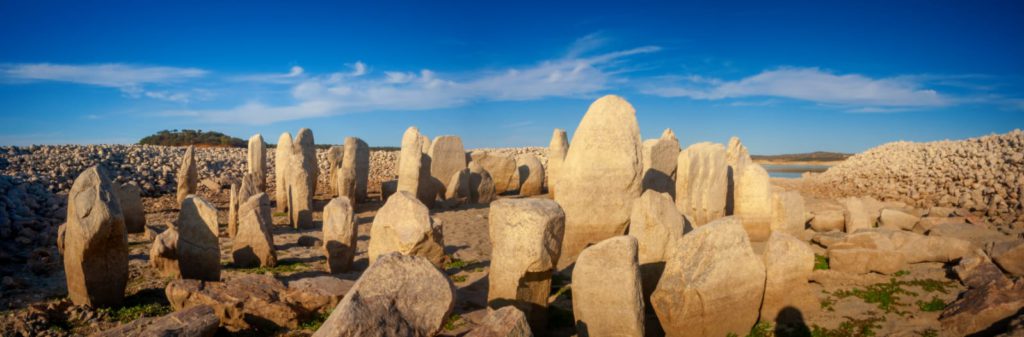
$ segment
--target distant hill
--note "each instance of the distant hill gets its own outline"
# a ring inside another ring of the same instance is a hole
[[[819,161],[823,162],[828,161],[842,161],[853,155],[852,154],[832,152],[826,152],[818,151],[818,152],[795,154],[769,155],[752,155],[751,158],[757,161],[777,161],[786,162],[809,161]]]
[[[241,139],[223,134],[218,132],[209,131],[182,129],[184,130],[164,130],[143,138],[138,143],[144,145],[181,146],[194,145],[199,146],[222,147],[247,147],[247,142]]]

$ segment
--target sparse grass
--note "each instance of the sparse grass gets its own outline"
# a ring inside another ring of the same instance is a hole
[[[465,275],[451,275],[450,277],[452,281],[456,283],[460,283],[464,282],[469,278]]]
[[[927,301],[918,300],[916,303],[918,307],[921,311],[928,312],[932,312],[941,311],[946,308],[946,303],[942,300],[936,297],[933,297],[932,300],[925,302]]]
[[[917,296],[918,294],[904,288],[909,286],[918,287],[927,293],[938,292],[947,294],[952,283],[931,279],[915,279],[906,281],[898,280],[894,277],[887,283],[881,283],[870,285],[862,289],[840,290],[830,294],[837,298],[856,297],[868,303],[874,304],[886,313],[894,313],[901,316],[909,313],[900,309],[910,305],[900,301],[902,296]],[[925,306],[931,308],[938,305],[936,299],[944,309],[945,304],[936,298],[929,302],[917,301],[920,309],[926,311]],[[831,311],[834,301],[831,297],[822,302],[822,308]]]
[[[825,298],[825,299],[821,301],[821,309],[828,311],[833,312],[834,310],[835,299],[829,296]]]
[[[245,273],[260,274],[270,273],[277,274],[292,273],[306,270],[310,267],[300,262],[296,261],[285,261],[287,262],[278,261],[276,266],[272,267],[239,268],[234,270]]]
[[[271,215],[274,217],[281,217],[286,216],[289,214],[286,212],[275,212]]]
[[[472,263],[474,261],[465,261],[461,260],[449,255],[448,262],[444,262],[444,269],[447,271],[457,271],[462,269]]]
[[[892,276],[899,277],[905,276],[910,274],[910,271],[906,270],[901,270],[897,272]]]
[[[299,327],[304,330],[311,331],[316,331],[319,329],[329,316],[331,312],[329,310],[328,312],[316,313],[313,317],[306,321],[301,323]]]
[[[827,257],[822,255],[815,254],[815,261],[814,270],[828,270],[829,268],[829,262]]]
[[[820,327],[815,324],[812,328],[811,335],[814,337],[869,337],[877,335],[875,330],[881,328],[880,322],[886,321],[884,318],[872,316],[864,319],[854,319],[850,317],[846,317],[847,321],[842,322],[836,329],[829,329]]]
[[[929,328],[919,332],[916,332],[917,335],[923,337],[938,337],[939,335],[937,330]]]
[[[774,337],[775,335],[771,322],[760,321],[752,327],[750,331],[745,337]],[[730,337],[739,337],[739,335],[735,333],[729,333],[725,336]]]
[[[460,314],[452,314],[445,322],[443,327],[447,331],[452,331],[461,327],[467,324],[462,318]]]
[[[105,313],[111,318],[123,323],[127,323],[142,317],[153,317],[165,315],[172,311],[170,306],[156,303],[148,303],[139,305],[116,308],[103,308],[98,310]]]
[[[910,281],[903,281],[904,284],[911,286],[915,286],[919,287],[926,292],[939,292],[945,294],[949,292],[948,288],[954,287],[951,282],[946,282],[938,280],[930,279],[915,279]]]

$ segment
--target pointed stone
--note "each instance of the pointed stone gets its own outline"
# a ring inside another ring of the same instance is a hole
[[[189,146],[182,158],[176,178],[177,178],[177,200],[179,207],[186,197],[197,192],[198,176],[198,171],[194,155],[194,146]]]
[[[543,165],[537,157],[531,154],[524,154],[517,159],[520,183],[519,194],[523,196],[535,196],[543,193],[543,186],[545,178]]]
[[[108,307],[122,304],[128,277],[128,243],[123,214],[113,186],[103,169],[95,165],[85,170],[76,178],[68,195],[67,218],[64,237],[63,259],[69,299],[77,305],[88,305],[94,307]]]
[[[563,163],[569,147],[566,131],[563,129],[556,128],[553,132],[551,140],[549,144],[547,156],[547,166],[545,167],[546,185],[549,194],[554,198],[557,181],[559,172]]]
[[[642,172],[640,135],[634,108],[624,98],[610,95],[599,99],[592,104],[576,129],[571,146],[561,169],[556,200],[566,214],[566,230],[562,251],[561,268],[571,264],[580,251],[589,244],[615,236],[625,234],[633,201],[640,196]]]
[[[404,255],[419,256],[426,258],[437,266],[441,266],[444,258],[442,230],[441,225],[433,221],[429,214],[429,209],[407,191],[400,191],[390,197],[384,205],[376,214],[372,225],[368,253],[370,263],[373,264],[379,256],[392,252],[397,252]]]
[[[582,337],[589,336],[621,336],[644,337],[644,305],[637,256],[637,240],[631,236],[619,236],[602,241],[583,250],[579,256],[572,274],[572,304],[578,335]]]
[[[770,234],[772,215],[772,202],[771,185],[767,171],[759,165],[754,163],[748,163],[742,167],[735,185],[735,216],[740,219],[748,233],[750,240],[761,242],[766,241]]]
[[[239,206],[239,226],[238,231],[233,240],[232,257],[235,266],[248,268],[253,267],[271,267],[276,266],[277,258],[272,232],[272,218],[269,199],[266,194],[261,192],[251,197]]]
[[[291,225],[295,228],[311,228],[313,224],[312,207],[313,199],[316,189],[317,177],[319,170],[317,162],[314,138],[311,130],[304,128],[299,130],[292,145],[292,150],[289,156],[291,166],[287,168],[288,174],[287,181],[288,189],[289,211]]]
[[[181,275],[179,264],[178,251],[179,234],[175,227],[171,227],[157,235],[154,239],[149,252],[149,266],[156,269],[159,275],[166,278],[179,278]]]
[[[652,190],[648,190],[634,203],[630,219],[629,235],[637,239],[638,243],[638,258],[643,286],[645,299],[649,299],[662,275],[666,262],[670,256],[671,251],[682,237],[684,232],[684,218],[676,209],[669,195]]]
[[[692,217],[695,227],[725,216],[728,185],[726,157],[725,148],[720,144],[704,142],[692,145],[680,153],[678,160],[676,188],[676,206],[681,213]]]
[[[680,149],[679,143],[671,129],[666,129],[661,138],[647,140],[643,142],[643,180],[642,182],[644,190],[652,190],[663,193],[667,193],[674,198],[675,192],[675,179]]]
[[[261,192],[267,192],[266,183],[267,170],[266,155],[266,145],[261,134],[255,134],[248,141],[247,172],[253,175],[256,189]]]
[[[328,273],[343,273],[349,271],[353,262],[356,253],[357,221],[350,200],[345,197],[338,197],[330,201],[325,207],[323,213],[323,249],[327,261]]]
[[[142,202],[141,195],[142,191],[136,184],[122,184],[113,183],[116,188],[117,197],[119,201],[125,221],[125,226],[128,233],[140,233],[144,232],[146,223],[144,206]]]
[[[212,281],[219,281],[221,268],[218,235],[217,211],[215,206],[197,196],[189,195],[182,204],[177,223],[178,236],[177,251],[179,266],[182,278]]]
[[[287,202],[288,198],[287,189],[287,169],[290,165],[290,155],[292,147],[292,138],[289,132],[285,132],[280,135],[275,151],[275,211],[279,212],[283,212],[287,210]]]
[[[512,305],[524,312],[534,330],[541,331],[545,329],[547,301],[551,288],[551,275],[560,257],[560,247],[564,232],[564,214],[556,202],[543,199],[502,199],[492,203],[489,214],[489,233],[492,244],[492,251],[488,297],[489,308],[495,309],[503,306]]]

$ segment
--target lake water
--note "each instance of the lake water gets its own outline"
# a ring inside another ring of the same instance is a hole
[[[823,172],[831,166],[823,165],[788,165],[766,164],[763,167],[767,170],[770,177],[781,178],[800,178],[804,172]]]

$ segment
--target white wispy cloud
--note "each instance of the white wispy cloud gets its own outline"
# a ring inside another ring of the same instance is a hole
[[[119,88],[155,84],[179,82],[205,76],[208,72],[202,69],[159,66],[146,66],[115,63],[84,65],[77,65],[42,63],[33,63],[31,64],[16,64],[0,65],[0,74],[7,78],[12,79],[30,81],[50,81],[74,83]]]
[[[733,81],[698,76],[678,77],[666,84],[647,86],[641,92],[664,97],[685,97],[701,100],[716,100],[755,97],[778,97],[820,103],[871,108],[888,107],[935,107],[953,104],[953,98],[942,95],[935,90],[923,87],[921,82],[909,77],[872,78],[861,74],[838,74],[816,68],[802,68],[784,67],[776,69],[764,71],[755,75]]]

